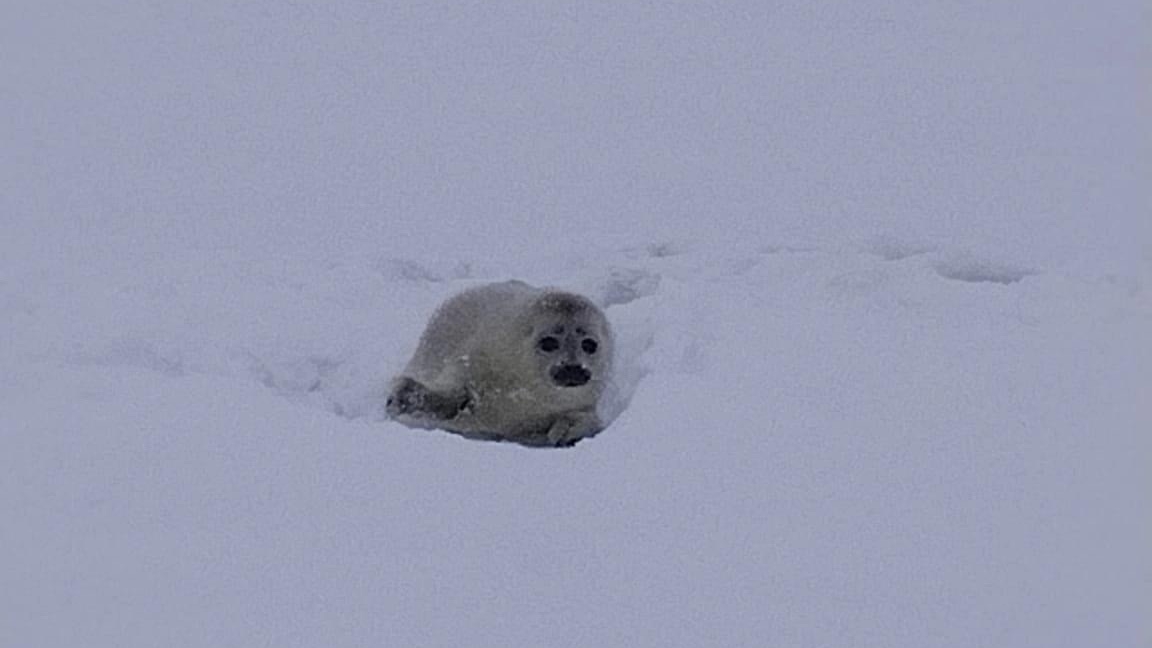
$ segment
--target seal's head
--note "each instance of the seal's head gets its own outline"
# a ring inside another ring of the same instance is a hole
[[[600,310],[584,297],[564,292],[548,292],[535,301],[532,307],[527,339],[532,348],[533,360],[537,369],[553,387],[564,390],[592,388],[599,392],[611,367],[612,339],[607,322]]]

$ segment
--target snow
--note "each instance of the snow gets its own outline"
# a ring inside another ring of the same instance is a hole
[[[188,6],[55,0],[28,4],[0,24],[0,366],[0,646],[1145,646],[1151,641],[1152,565],[1152,217],[1146,13],[1139,2],[982,4],[741,2],[712,5],[496,2],[410,6],[208,1]],[[459,289],[508,277],[579,291],[605,305],[620,348],[608,430],[567,450],[540,450],[405,428],[382,418],[384,386],[408,358],[434,306]]]

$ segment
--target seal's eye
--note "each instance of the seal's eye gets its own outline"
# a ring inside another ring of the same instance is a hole
[[[597,352],[598,346],[597,342],[593,339],[589,338],[584,338],[581,343],[581,349],[587,354],[591,355]]]
[[[540,350],[546,352],[553,352],[559,349],[560,343],[556,337],[550,336],[545,336],[539,340],[537,345]]]

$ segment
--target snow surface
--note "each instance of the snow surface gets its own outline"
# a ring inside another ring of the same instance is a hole
[[[6,7],[0,39],[0,646],[1152,646],[1152,234],[1148,14],[1144,3],[737,2],[709,4],[486,2],[393,3],[44,1]],[[385,382],[407,359],[432,308],[458,289],[507,277],[582,291],[606,305],[621,346],[608,430],[567,450],[537,450],[406,428],[381,419]]]

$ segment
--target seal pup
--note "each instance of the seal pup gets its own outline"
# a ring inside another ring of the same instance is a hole
[[[476,439],[510,441],[529,446],[569,446],[604,429],[596,408],[610,377],[613,354],[613,336],[604,313],[586,297],[567,292],[536,287],[514,280],[471,288],[446,300],[432,316],[413,356],[402,373],[392,381],[386,407],[389,417],[410,427],[438,428]]]

